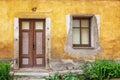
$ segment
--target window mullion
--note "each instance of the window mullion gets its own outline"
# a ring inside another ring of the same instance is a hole
[[[81,36],[81,19],[78,20],[80,20],[80,46],[82,42],[81,41],[82,41]]]
[[[90,22],[91,23],[89,18],[89,28],[88,27],[89,31],[89,46],[91,46],[91,33],[90,35],[91,31],[91,27],[90,26],[91,26]]]

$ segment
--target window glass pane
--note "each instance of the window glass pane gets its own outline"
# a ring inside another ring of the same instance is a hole
[[[35,22],[35,29],[43,29],[43,22]]]
[[[43,59],[41,58],[37,58],[36,60],[36,64],[42,64]]]
[[[43,50],[42,52],[43,49],[42,48],[43,43],[41,42],[43,42],[42,39],[42,33],[44,32],[36,32],[36,54],[42,54]]]
[[[23,58],[22,60],[22,64],[25,65],[29,64],[29,59],[27,58]]]
[[[73,31],[73,44],[80,44],[80,29],[78,28],[74,28]]]
[[[29,54],[29,33],[27,32],[23,32],[22,35],[22,54]]]
[[[22,29],[29,29],[29,22],[22,22]]]
[[[73,27],[80,27],[80,20],[73,20]]]
[[[82,40],[81,44],[89,44],[89,30],[87,29],[82,29],[81,32],[82,36]]]
[[[81,27],[89,27],[89,20],[87,19],[82,19],[81,22]]]

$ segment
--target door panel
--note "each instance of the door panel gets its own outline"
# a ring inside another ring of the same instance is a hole
[[[23,32],[22,35],[22,54],[27,54],[25,55],[29,54],[29,32]]]
[[[34,61],[35,64],[33,65],[38,66],[45,66],[45,53],[44,55],[45,51],[45,26],[44,28],[45,24],[44,21],[35,21],[35,25],[34,29],[35,27],[34,32],[34,40],[36,45],[35,46],[35,52],[34,57],[35,61],[34,59],[35,63]]]
[[[42,37],[42,32],[36,32],[36,36],[35,34],[36,38],[36,54],[42,54],[43,53],[42,50],[43,50],[42,47],[42,40],[43,42]]]
[[[20,47],[19,51],[20,49],[19,53],[20,52],[19,58],[20,56],[20,67],[25,67],[32,66],[31,61],[31,53],[30,49],[31,51],[30,46],[30,40],[31,42],[30,34],[31,36],[30,29],[30,22],[28,21],[20,21],[20,38],[19,36],[20,40],[19,43],[20,41],[19,46],[20,44],[19,49]]]
[[[43,19],[20,19],[20,29],[19,33],[20,31],[19,35],[20,33],[19,39],[20,37],[19,46],[19,55],[20,65],[21,69],[23,67],[45,67],[45,20]]]
[[[29,21],[23,21],[22,24],[22,30],[29,30],[30,26],[30,25]]]
[[[44,30],[44,22],[40,21],[36,21],[38,22],[35,22],[35,30]]]

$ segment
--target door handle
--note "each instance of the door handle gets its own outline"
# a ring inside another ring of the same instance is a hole
[[[35,48],[35,44],[33,42],[33,50]]]

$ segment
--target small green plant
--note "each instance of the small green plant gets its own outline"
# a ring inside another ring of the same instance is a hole
[[[111,60],[96,60],[92,63],[88,62],[84,62],[86,63],[82,65],[81,68],[86,76],[91,79],[94,80],[100,80],[114,78],[120,78],[120,63],[116,63],[115,61]]]
[[[57,73],[55,73],[54,76],[50,77],[46,77],[45,80],[60,80],[59,77],[60,75]]]
[[[73,73],[69,71],[65,74],[59,74],[57,73],[53,75],[55,76],[47,77],[46,76],[45,80],[86,80],[85,76],[83,75],[81,75],[77,73]]]
[[[81,75],[77,77],[79,78],[77,79],[82,80],[86,80],[85,76],[83,75]]]
[[[69,71],[67,74],[63,75],[62,80],[79,80],[76,75],[72,73]]]
[[[10,77],[10,63],[7,61],[3,61],[5,62],[0,61],[0,80],[11,80]]]

